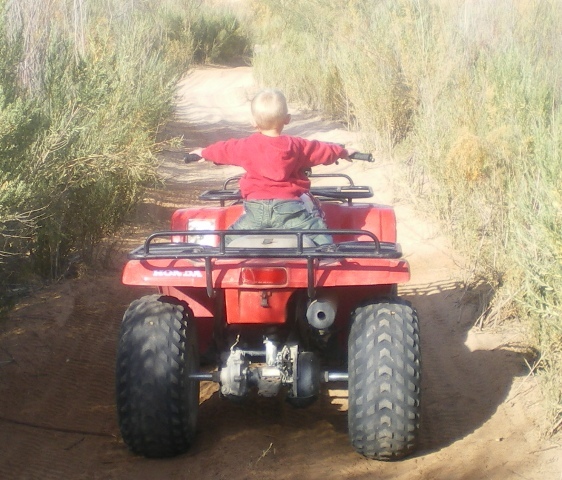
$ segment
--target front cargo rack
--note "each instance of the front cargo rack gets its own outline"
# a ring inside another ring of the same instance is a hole
[[[365,199],[373,197],[373,192],[371,186],[359,186],[355,185],[351,177],[342,173],[333,174],[312,174],[306,175],[310,178],[328,178],[332,179],[337,178],[342,179],[348,184],[340,186],[322,186],[312,185],[310,189],[311,194],[321,200],[325,200],[346,201],[350,206],[355,199]],[[242,195],[240,190],[236,184],[242,176],[240,175],[227,178],[220,189],[206,190],[199,195],[199,199],[203,201],[218,201],[223,208],[227,202],[238,202],[242,200]],[[234,188],[230,184],[235,184]]]

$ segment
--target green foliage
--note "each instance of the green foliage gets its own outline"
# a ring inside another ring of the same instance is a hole
[[[87,260],[94,246],[106,235],[118,228],[140,195],[140,187],[152,177],[154,168],[150,148],[155,129],[170,112],[174,81],[177,77],[169,67],[158,60],[161,47],[150,42],[152,33],[141,25],[136,25],[126,40],[135,39],[139,44],[121,45],[113,50],[100,53],[95,35],[91,40],[91,50],[76,61],[72,41],[53,33],[46,48],[39,84],[41,88],[35,94],[36,115],[29,115],[25,96],[19,97],[2,111],[2,170],[20,195],[11,195],[14,200],[2,204],[13,216],[21,215],[21,211],[39,212],[33,219],[33,233],[25,236],[25,250],[13,243],[5,244],[3,250],[7,255],[28,254],[38,272],[54,279],[64,273],[68,260],[73,253]],[[130,50],[132,45],[139,45],[136,52]]]
[[[248,54],[249,46],[249,35],[242,25],[238,16],[227,10],[219,8],[192,9],[191,14],[187,16],[179,12],[165,12],[163,17],[167,38],[170,44],[168,51],[169,58],[180,59],[189,54],[189,60],[198,63],[219,63],[241,58]],[[186,45],[190,47],[186,53]]]
[[[262,83],[283,88],[291,100],[304,102],[359,127],[375,146],[408,159],[408,187],[436,213],[467,258],[467,272],[475,279],[485,278],[496,290],[495,298],[502,304],[512,299],[510,311],[529,326],[550,386],[552,425],[562,427],[562,330],[560,319],[562,312],[562,189],[562,58],[561,43],[562,6],[559,0],[529,2],[525,0],[492,2],[384,0],[380,2],[300,0],[284,1],[262,0],[253,2],[258,36],[254,61],[256,74]]]
[[[244,31],[238,19],[233,14],[217,13],[212,11],[208,12],[204,12],[193,21],[190,26],[191,35],[195,39],[194,60],[199,63],[215,63],[222,62],[245,55],[249,47],[248,42],[248,36]]]
[[[233,14],[218,13],[195,0],[165,0],[158,2],[103,0],[78,0],[69,11],[65,0],[42,3],[0,0],[0,7],[4,13],[0,18],[0,265],[4,273],[0,282],[3,287],[23,282],[21,276],[33,272],[49,279],[64,276],[74,261],[90,261],[100,241],[120,228],[143,195],[143,189],[156,181],[156,162],[152,150],[159,127],[170,115],[177,81],[194,60],[217,61],[243,52],[248,42]]]

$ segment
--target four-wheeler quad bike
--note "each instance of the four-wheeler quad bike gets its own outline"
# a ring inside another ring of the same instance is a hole
[[[420,352],[417,314],[410,304],[397,296],[397,284],[409,281],[409,268],[396,241],[396,222],[393,208],[355,201],[372,197],[371,187],[356,186],[348,175],[311,175],[331,178],[341,186],[313,187],[311,192],[320,200],[329,230],[226,230],[243,212],[235,177],[226,180],[222,189],[205,191],[199,198],[212,201],[216,205],[176,210],[171,219],[171,230],[151,234],[142,245],[131,252],[123,273],[123,284],[157,287],[158,293],[133,301],[124,315],[120,333],[116,370],[116,393],[119,424],[124,441],[133,452],[150,457],[165,457],[182,453],[193,443],[197,424],[200,380],[219,382],[221,397],[237,400],[255,391],[266,397],[282,395],[295,407],[305,407],[317,400],[323,383],[348,382],[348,432],[354,449],[368,458],[393,461],[414,451],[418,439],[420,408]],[[328,232],[335,243],[317,247],[307,235]],[[356,158],[372,160],[369,154],[355,154]]]

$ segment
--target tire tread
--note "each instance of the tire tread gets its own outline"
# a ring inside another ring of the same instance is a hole
[[[420,401],[420,372],[419,330],[417,314],[408,302],[394,298],[386,300],[370,301],[356,308],[349,338],[349,399],[348,422],[351,442],[357,451],[366,457],[381,460],[392,460],[404,457],[414,451],[418,441]]]

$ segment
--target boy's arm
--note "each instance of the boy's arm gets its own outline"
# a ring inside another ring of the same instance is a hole
[[[329,143],[312,140],[299,139],[305,161],[309,163],[309,166],[314,166],[322,164],[326,165],[334,163],[339,159],[344,159],[349,160],[349,156],[351,152],[340,145],[332,143]]]
[[[200,154],[203,158],[216,164],[231,165],[241,165],[241,161],[243,157],[240,152],[241,139],[232,139],[224,141],[220,141],[210,145],[202,149]]]

